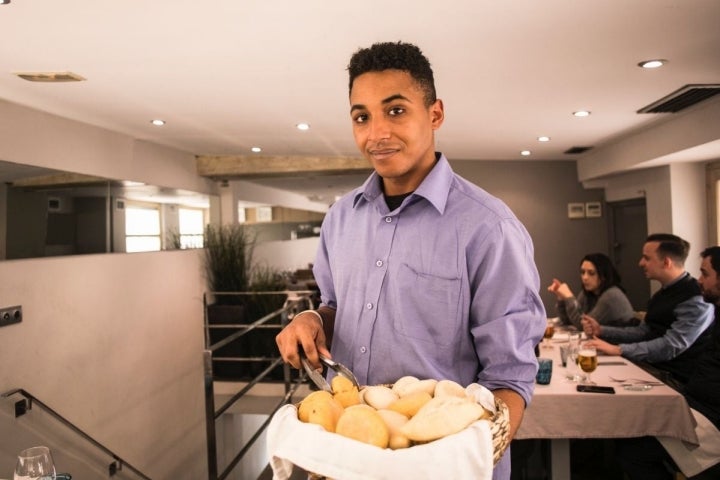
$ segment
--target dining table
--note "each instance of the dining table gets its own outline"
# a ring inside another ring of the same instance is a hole
[[[590,376],[595,385],[612,387],[614,393],[579,392],[577,388],[580,382],[566,378],[567,369],[561,363],[560,346],[568,342],[567,331],[558,330],[546,345],[539,345],[539,357],[553,359],[552,377],[548,385],[536,384],[533,398],[513,439],[546,439],[550,441],[550,467],[552,480],[570,480],[570,439],[603,439],[651,436],[665,436],[677,438],[691,444],[698,444],[694,418],[684,397],[674,389],[664,384],[642,368],[625,358],[618,356],[598,355],[598,366]]]

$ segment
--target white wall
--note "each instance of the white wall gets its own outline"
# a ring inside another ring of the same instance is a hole
[[[203,331],[201,251],[171,251],[142,254],[111,254],[0,261],[0,306],[23,305],[24,322],[0,329],[0,392],[23,387],[154,479],[207,477],[202,368]],[[214,194],[214,184],[196,175],[194,155],[132,139],[127,136],[36,111],[0,100],[0,160],[132,181]],[[23,447],[12,433],[17,424],[7,411],[0,412],[0,479],[12,471],[15,455]]]
[[[700,252],[708,246],[707,210],[707,201],[705,185],[705,165],[701,163],[678,163],[669,166],[672,197],[672,212],[673,232],[690,242],[691,246],[690,254],[686,263],[686,269],[697,278],[701,263]]]
[[[0,262],[0,298],[5,305],[23,305],[23,322],[0,329],[0,390],[4,392],[14,388],[26,389],[152,478],[206,478],[202,364],[203,330],[201,263],[201,250],[136,254],[108,254],[7,261]],[[8,416],[0,415],[0,451],[0,478],[12,471],[16,452],[28,446],[16,444],[12,433],[23,424],[15,425]]]

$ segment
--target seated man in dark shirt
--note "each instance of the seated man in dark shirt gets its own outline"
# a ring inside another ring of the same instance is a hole
[[[711,334],[709,340],[703,344],[703,348],[686,384],[678,386],[686,398],[698,422],[708,425],[706,419],[714,425],[717,430],[699,436],[700,446],[699,450],[704,451],[704,463],[701,468],[697,463],[692,466],[696,469],[705,468],[702,472],[690,476],[687,480],[707,480],[720,478],[720,324],[718,320],[718,308],[720,304],[720,245],[706,248],[701,254],[702,259],[701,272],[698,282],[701,288],[703,299],[715,307],[715,319],[711,327]],[[681,448],[674,449],[672,458],[662,445],[671,447],[674,441],[662,439],[662,444],[656,437],[643,437],[617,441],[617,450],[620,463],[630,479],[657,480],[674,479],[668,465],[674,466],[673,457],[679,462],[685,457],[692,455],[691,451],[682,452],[681,441],[676,442]],[[717,456],[715,463],[706,459]]]

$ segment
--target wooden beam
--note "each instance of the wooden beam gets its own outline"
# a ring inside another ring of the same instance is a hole
[[[216,179],[249,178],[301,175],[330,175],[352,173],[364,173],[369,172],[373,169],[365,158],[356,157],[279,156],[238,155],[218,156],[200,155],[196,157],[196,163],[198,175],[205,177]]]

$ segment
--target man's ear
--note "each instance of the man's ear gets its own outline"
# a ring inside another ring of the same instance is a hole
[[[430,113],[431,123],[433,130],[439,129],[442,124],[444,120],[444,106],[442,100],[438,99],[430,107]]]

